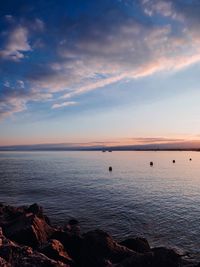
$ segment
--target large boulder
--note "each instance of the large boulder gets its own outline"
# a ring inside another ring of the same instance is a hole
[[[69,265],[62,262],[53,260],[42,254],[36,251],[33,251],[32,247],[24,246],[20,246],[14,242],[6,238],[3,234],[1,230],[0,231],[0,266],[4,267],[32,267],[30,266],[39,267],[70,267]]]
[[[43,209],[43,208],[36,203],[33,204],[29,206],[30,207],[25,208],[25,212],[28,213],[32,213],[36,215],[38,215],[36,216],[46,221],[46,223],[50,225],[50,219],[44,214]]]
[[[120,241],[120,245],[122,245],[128,248],[137,252],[142,253],[150,252],[151,250],[150,246],[147,240],[147,239],[141,237],[137,237],[135,238],[129,238],[121,242]]]
[[[154,267],[153,262],[153,253],[149,252],[147,253],[137,253],[137,254],[132,256],[125,259],[121,262],[118,264],[114,266],[116,267]],[[159,266],[162,267],[162,266],[163,265]]]
[[[162,247],[158,248],[154,248],[151,252],[143,253],[138,253],[135,255],[131,257],[127,258],[115,266],[116,267],[181,267],[181,256],[173,250]]]
[[[51,238],[60,241],[60,242],[64,247],[64,248],[72,259],[76,261],[74,262],[80,262],[80,255],[83,242],[83,238],[81,236],[77,235],[71,234],[71,232],[62,230],[63,229],[58,229],[52,234]]]
[[[8,238],[21,244],[30,246],[34,248],[46,242],[55,230],[49,225],[49,219],[44,215],[41,207],[36,204],[34,204],[28,207],[23,206],[15,208],[11,206],[7,206],[0,204],[0,226],[2,227],[5,234]]]
[[[66,231],[72,235],[77,236],[81,236],[81,231],[79,223],[80,222],[76,219],[71,219],[71,221],[70,219],[65,227],[64,226],[64,231]]]
[[[175,250],[163,247],[159,247],[157,248],[153,248],[152,250],[154,254],[153,261],[154,259],[153,266],[156,267],[180,267],[181,265],[181,255],[178,254]]]
[[[26,214],[30,214],[30,213],[35,215],[41,219],[45,220],[47,223],[48,224],[50,225],[50,221],[48,217],[44,214],[43,209],[42,207],[35,203],[29,206],[23,206],[15,207],[7,205],[0,203],[0,227],[5,227],[11,223],[16,220],[21,216]]]
[[[48,225],[44,219],[40,218],[35,215],[31,213],[30,214],[26,214],[22,215],[4,228],[5,235],[12,240],[16,241],[17,243],[30,246],[34,248],[35,248],[47,242],[47,241],[52,234],[54,230],[51,226]]]
[[[74,263],[72,259],[65,250],[63,245],[58,240],[52,239],[53,240],[49,240],[49,242],[41,247],[39,251],[44,254],[48,257],[55,260],[59,260],[72,266],[74,265]]]
[[[11,265],[2,258],[0,256],[0,266],[3,267],[13,267]]]
[[[23,206],[19,207],[15,207],[7,205],[4,205],[0,203],[0,227],[5,227],[22,215],[25,213],[25,207]]]
[[[96,231],[91,231],[87,233],[83,236],[83,243],[81,253],[81,266],[85,266],[89,267],[90,266],[92,267],[97,266],[101,267],[102,266],[106,266],[105,263],[108,260],[112,262],[113,263],[117,263],[128,257],[135,255],[136,253],[125,247],[120,245],[115,241],[114,241],[110,235],[103,231],[99,230],[94,230]]]

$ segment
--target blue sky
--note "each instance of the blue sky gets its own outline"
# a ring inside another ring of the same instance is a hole
[[[199,120],[200,108],[199,102],[200,98],[199,82],[200,64],[200,39],[199,26],[200,2],[196,0],[96,0],[44,1],[40,0],[30,1],[8,1],[1,5],[0,18],[0,145],[45,143],[82,142],[109,142],[134,143],[139,138],[172,140],[170,139],[199,140],[200,126]]]

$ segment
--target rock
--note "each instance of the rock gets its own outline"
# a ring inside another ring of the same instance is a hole
[[[67,264],[65,264],[59,261],[57,261],[50,259],[44,255],[36,251],[33,251],[32,247],[24,246],[20,246],[6,238],[5,235],[4,237],[1,230],[0,241],[0,266],[11,267],[32,267],[30,266],[39,267],[71,267]]]
[[[0,253],[9,263],[13,267],[21,267],[25,266],[27,267],[31,266],[38,267],[48,267],[46,266],[53,267],[62,267],[60,266],[70,267],[70,266],[59,261],[55,261],[49,258],[42,254],[32,250],[32,248],[28,247],[20,247],[16,245],[14,246],[8,246],[3,248],[2,251],[0,248]]]
[[[79,223],[76,219],[70,220],[65,228],[53,228],[50,224],[49,218],[45,216],[41,207],[36,204],[29,206],[13,207],[0,204],[0,266],[3,267],[62,267],[146,267],[178,267],[182,266],[189,267],[200,267],[200,264],[195,263],[195,259],[191,259],[185,256],[182,260],[180,255],[174,250],[162,247],[150,249],[148,242],[145,238],[130,238],[125,240],[118,244],[110,235],[103,231],[99,230],[91,231],[83,235],[81,233]]]
[[[5,235],[11,239],[21,244],[28,245],[34,247],[34,248],[47,241],[48,237],[52,234],[53,228],[49,224],[49,219],[44,215],[41,207],[36,204],[29,206],[14,207],[1,204],[0,207],[0,224],[3,228]]]
[[[45,255],[38,253],[34,253],[32,254],[24,257],[20,257],[18,262],[11,266],[14,267],[50,267],[70,267],[70,265],[64,263],[59,261],[55,261],[46,257]]]
[[[138,237],[134,238],[129,238],[121,242],[120,241],[120,245],[122,245],[130,249],[140,253],[150,252],[151,250],[150,246],[147,240],[147,239],[141,237]]]
[[[78,262],[80,261],[80,253],[82,246],[83,238],[80,236],[79,235],[77,236],[66,231],[61,230],[57,230],[52,234],[51,238],[60,241],[71,258]]]
[[[72,235],[79,236],[81,235],[80,226],[78,220],[74,219],[70,219],[72,220],[69,220],[68,224],[64,227],[64,230],[68,232]]]
[[[114,266],[116,267],[154,267],[153,262],[153,253],[149,252],[147,253],[138,253],[135,255],[127,258],[118,264]],[[163,265],[159,266],[162,267],[162,266]]]
[[[160,247],[162,248],[158,248],[152,249],[152,252],[142,253],[138,253],[135,255],[124,260],[115,266],[116,267],[178,267],[182,266],[181,263],[181,259],[180,255],[175,252],[174,250]]]
[[[36,217],[38,217],[45,220],[47,224],[51,225],[50,224],[50,219],[44,214],[43,209],[43,208],[36,203],[35,203],[31,205],[26,209],[26,212],[30,213],[30,212],[36,215],[38,216]]]
[[[154,262],[153,260],[154,267],[180,267],[181,265],[181,256],[172,249],[170,249],[163,247],[153,248],[152,250],[154,254]]]
[[[41,245],[41,244],[46,243],[49,237],[53,233],[54,229],[50,226],[48,225],[44,219],[38,217],[32,213],[27,213],[18,217],[8,225],[4,226],[4,232],[6,236],[12,240],[16,241],[17,243],[30,246],[34,248]]]
[[[58,240],[52,239],[46,244],[42,247],[40,248],[40,252],[44,254],[48,257],[55,260],[59,260],[70,265],[70,266],[74,265],[74,263],[73,261],[65,250],[63,245]]]
[[[35,203],[29,206],[25,206],[15,207],[7,205],[4,205],[0,203],[0,227],[4,227],[4,226],[8,225],[18,218],[23,215],[30,214],[30,213],[35,215],[40,218],[46,221],[48,225],[50,222],[49,218],[45,215],[44,215],[42,207]]]
[[[136,253],[123,246],[119,245],[116,241],[114,241],[110,235],[103,231],[99,230],[94,230],[96,231],[91,231],[87,233],[83,236],[83,244],[81,252],[81,261],[82,265],[81,266],[93,267],[94,266],[106,266],[102,263],[106,261],[104,260],[109,260],[113,263],[117,263],[121,261],[126,258],[136,254]]]
[[[11,267],[11,265],[2,258],[0,256],[0,266],[3,267]]]
[[[4,227],[8,225],[19,217],[24,214],[24,207],[18,207],[18,208],[6,205],[0,204],[0,227]]]

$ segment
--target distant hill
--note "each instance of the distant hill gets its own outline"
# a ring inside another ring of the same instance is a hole
[[[200,151],[200,142],[198,141],[193,142],[191,141],[189,142],[185,141],[185,142],[163,143],[144,144],[138,145],[120,145],[116,146],[100,145],[96,145],[88,143],[86,144],[67,143],[57,144],[46,144],[24,145],[2,146],[0,146],[0,151],[99,151],[103,150],[108,151],[108,150],[115,151],[166,151]]]

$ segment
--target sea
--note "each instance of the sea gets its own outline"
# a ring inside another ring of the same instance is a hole
[[[193,257],[200,257],[200,152],[169,151],[135,151],[123,152],[79,151],[34,151],[30,152],[0,152],[0,202],[17,206],[37,203],[43,207],[46,214],[50,217],[53,224],[64,225],[71,217],[79,220],[83,232],[100,228],[111,234],[117,240],[122,240],[128,237],[141,236],[147,238],[151,246],[165,246],[177,249],[183,253],[188,253]],[[154,166],[149,166],[152,160]],[[112,165],[112,171],[108,170]]]

